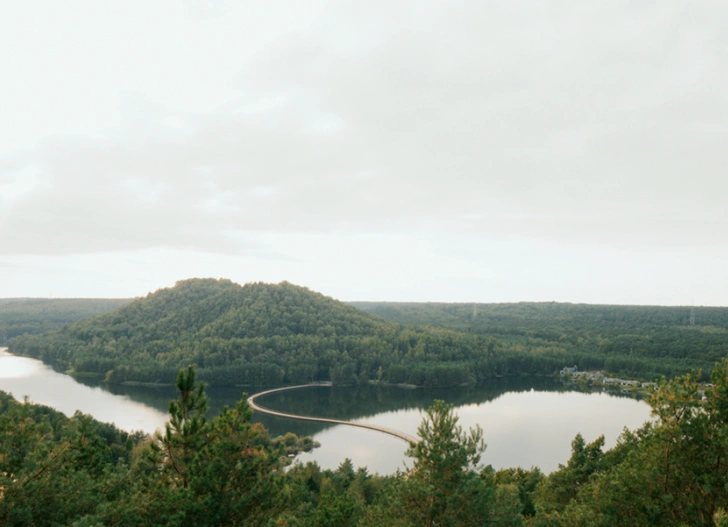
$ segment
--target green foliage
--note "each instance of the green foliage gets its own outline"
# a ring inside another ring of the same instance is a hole
[[[580,488],[589,481],[590,476],[599,470],[603,454],[604,437],[600,436],[594,442],[587,444],[581,434],[578,434],[572,442],[572,454],[566,466],[559,465],[559,470],[540,483],[536,494],[539,512],[546,514],[563,511],[577,496]]]
[[[59,331],[17,337],[8,344],[12,353],[38,358],[60,370],[97,375],[111,383],[135,382],[172,384],[179,369],[195,363],[200,378],[218,386],[298,384],[329,380],[341,386],[376,381],[431,387],[473,385],[496,377],[520,375],[551,375],[567,364],[576,364],[581,370],[605,370],[621,376],[652,379],[683,374],[693,369],[709,370],[710,364],[728,354],[728,308],[697,308],[697,326],[687,326],[687,308],[666,308],[556,304],[477,304],[445,304],[354,304],[387,320],[286,282],[275,285],[256,283],[241,286],[227,280],[191,279],[136,300],[114,312],[77,322]]]
[[[570,461],[546,477],[538,470],[479,468],[484,446],[480,429],[464,433],[450,406],[436,400],[419,428],[421,441],[410,446],[413,468],[389,477],[373,476],[345,460],[336,471],[322,471],[315,463],[284,470],[292,454],[315,447],[313,440],[286,434],[273,440],[261,425],[250,423],[252,412],[244,399],[207,421],[207,396],[197,377],[219,384],[276,384],[330,380],[343,386],[376,381],[431,386],[470,385],[500,376],[551,373],[567,364],[639,377],[682,373],[728,355],[728,309],[696,308],[697,326],[687,326],[686,309],[554,304],[478,305],[473,316],[473,305],[370,304],[358,306],[393,320],[386,321],[289,283],[239,285],[223,280],[188,280],[107,313],[46,334],[16,337],[10,344],[12,352],[40,358],[58,368],[104,375],[109,382],[175,382],[180,396],[170,404],[170,423],[154,437],[126,433],[79,414],[69,418],[48,408],[18,402],[0,392],[0,525],[285,525],[289,526],[420,525],[644,526],[725,525],[728,500],[728,359],[713,369],[710,388],[704,391],[699,371],[661,383],[650,400],[655,420],[637,430],[624,432],[612,450],[603,452],[603,437],[588,444],[580,434],[573,441]],[[50,304],[0,301],[0,340],[12,336],[8,331],[43,331],[89,315],[93,304]]]
[[[319,443],[308,436],[303,437],[299,437],[295,434],[291,432],[288,432],[284,435],[273,439],[272,444],[275,449],[280,451],[290,458],[301,452],[309,452],[315,448],[321,447]]]
[[[27,334],[38,334],[49,331],[61,329],[69,324],[94,316],[112,311],[129,303],[132,299],[0,299],[0,346],[6,345],[9,340],[15,337]]]
[[[350,460],[346,458],[335,471],[328,470],[323,471],[315,464],[295,465],[288,473],[290,487],[296,490],[298,499],[295,508],[296,525],[309,526],[345,526],[366,525],[365,516],[366,512],[382,500],[391,479],[370,475],[365,468],[355,469]]]
[[[225,408],[221,414],[208,422],[203,416],[207,403],[204,386],[195,380],[195,369],[179,371],[178,382],[179,398],[170,404],[170,420],[164,432],[150,438],[137,434],[130,435],[80,414],[68,418],[48,408],[14,401],[9,395],[0,392],[0,524],[10,526],[81,525],[211,525],[264,525],[283,514],[291,505],[283,468],[288,459],[284,448],[272,441],[263,426],[249,423],[252,412],[244,397],[232,408]],[[310,439],[288,436],[284,439],[294,451],[302,445],[314,446]]]
[[[169,407],[170,419],[165,426],[165,434],[155,433],[154,440],[150,445],[152,457],[164,470],[169,476],[169,481],[184,487],[188,486],[190,478],[188,467],[192,459],[208,440],[205,413],[208,407],[208,402],[204,390],[204,384],[195,382],[195,369],[190,366],[186,371],[180,370],[176,384],[180,395],[178,401],[171,401]],[[245,415],[246,421],[251,416]]]
[[[455,525],[462,520],[461,515],[475,513],[474,503],[467,503],[478,499],[482,485],[474,472],[486,447],[482,439],[482,431],[478,426],[466,434],[457,423],[458,419],[451,406],[442,401],[437,399],[429,409],[418,430],[421,441],[410,446],[407,455],[414,458],[414,465],[410,473],[403,500],[414,525]]]
[[[565,525],[624,526],[633,525],[677,527],[684,525],[707,526],[724,521],[723,510],[728,504],[728,466],[725,458],[728,450],[728,363],[727,358],[714,369],[711,379],[714,386],[705,392],[705,402],[698,383],[699,373],[692,373],[668,382],[663,380],[650,401],[656,421],[634,432],[625,432],[614,450],[601,455],[601,446],[595,443],[585,446],[579,438],[574,442],[574,455],[567,466],[552,474],[536,490],[537,513],[534,525]]]
[[[94,516],[107,500],[117,498],[128,481],[126,467],[131,455],[127,444],[131,447],[141,439],[141,434],[130,435],[109,425],[105,425],[79,413],[70,419],[50,408],[17,402],[8,395],[0,391],[0,524],[7,526],[65,525],[82,518]]]
[[[158,433],[140,451],[132,470],[138,485],[127,501],[117,509],[118,517],[130,518],[127,524],[204,525],[265,525],[268,520],[282,515],[288,506],[283,467],[287,460],[283,443],[273,442],[262,425],[249,423],[252,413],[244,395],[234,408],[224,408],[221,414],[209,421],[203,417],[208,403],[203,384],[196,381],[194,367],[179,371],[177,383],[180,398],[170,403],[170,420],[163,434]],[[291,435],[283,439],[294,451],[300,445],[314,443]]]
[[[330,380],[336,384],[349,385],[377,378],[385,382],[404,382],[428,386],[449,386],[472,383],[482,376],[491,377],[498,374],[499,366],[481,367],[487,362],[486,351],[498,347],[491,338],[439,329],[416,330],[399,326],[303,288],[286,283],[237,285],[227,280],[195,279],[180,282],[173,288],[160,290],[111,313],[79,322],[59,331],[13,339],[9,346],[12,353],[38,358],[58,369],[97,374],[112,383],[130,382],[173,383],[178,370],[195,363],[200,378],[216,385],[264,385],[295,384]]]
[[[712,386],[703,392],[696,373],[661,383],[650,402],[656,419],[638,430],[623,432],[616,447],[604,453],[602,437],[588,444],[579,434],[573,441],[571,459],[548,477],[536,469],[494,469],[477,465],[485,448],[479,428],[464,433],[450,405],[435,400],[419,428],[420,442],[411,445],[412,469],[389,476],[372,475],[346,460],[335,470],[322,470],[316,464],[295,465],[285,472],[289,454],[308,442],[290,433],[273,441],[261,425],[250,423],[252,412],[245,398],[208,421],[204,416],[207,403],[203,385],[196,380],[194,367],[178,372],[178,399],[170,404],[170,421],[164,432],[151,437],[123,432],[78,413],[69,418],[49,408],[16,401],[0,392],[0,525],[13,526],[78,525],[131,525],[356,526],[554,526],[585,527],[725,525],[728,502],[728,358],[712,371]]]
[[[406,474],[395,477],[395,491],[383,507],[373,507],[369,513],[369,524],[393,525],[454,526],[475,525],[516,526],[522,525],[521,505],[516,486],[511,484],[500,484],[495,477],[495,472],[489,467],[478,473],[480,458],[486,447],[482,439],[482,430],[478,427],[465,433],[457,424],[458,420],[451,406],[441,401],[435,401],[429,409],[418,430],[421,441],[410,446],[407,454],[415,459],[413,466]]]
[[[533,517],[536,511],[533,499],[533,494],[538,485],[545,477],[538,467],[533,467],[530,471],[519,467],[499,470],[494,476],[496,483],[502,485],[514,485],[518,490],[518,495],[521,506],[521,514],[525,517]]]
[[[694,307],[696,325],[689,325],[691,307],[624,306],[553,303],[472,304],[352,302],[353,306],[393,322],[417,327],[434,326],[472,334],[488,335],[498,339],[507,355],[516,354],[522,371],[531,372],[541,364],[554,363],[552,372],[566,365],[578,365],[581,370],[605,370],[621,376],[654,379],[662,376],[671,377],[684,374],[694,369],[710,371],[712,364],[728,355],[728,307]]]
[[[418,435],[422,440],[410,446],[407,455],[415,459],[413,472],[424,480],[446,484],[450,483],[455,484],[467,472],[476,469],[486,446],[482,438],[483,433],[479,426],[466,433],[457,424],[459,419],[455,414],[452,406],[441,400],[436,400],[427,410],[426,415],[418,429]]]

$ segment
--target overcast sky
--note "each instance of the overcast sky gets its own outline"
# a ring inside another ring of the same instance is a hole
[[[728,5],[721,0],[459,1],[174,1],[24,1],[0,6],[0,297],[137,297],[189,277],[226,277],[238,282],[286,280],[343,300],[442,301],[554,301],[632,304],[728,305]]]

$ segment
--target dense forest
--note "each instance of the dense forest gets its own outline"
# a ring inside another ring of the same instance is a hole
[[[462,386],[504,376],[525,375],[550,375],[567,365],[576,365],[582,370],[602,370],[621,376],[653,380],[702,369],[704,381],[714,362],[728,355],[728,308],[696,308],[692,325],[689,308],[555,304],[447,304],[343,303],[289,283],[272,284],[252,283],[241,286],[228,280],[190,279],[135,300],[114,311],[80,321],[51,332],[16,337],[8,343],[12,353],[38,358],[62,371],[100,376],[110,383],[172,383],[179,368],[195,363],[201,378],[218,386],[296,384],[322,380],[344,385],[374,381],[421,386]]]
[[[58,331],[15,338],[8,344],[12,353],[38,358],[60,370],[101,375],[109,382],[139,382],[172,383],[179,368],[195,363],[201,378],[217,385],[251,385],[293,383],[330,380],[336,384],[350,384],[376,379],[396,383],[423,385],[459,385],[476,382],[479,378],[503,374],[509,366],[494,339],[484,335],[469,334],[438,328],[413,329],[389,322],[304,288],[285,283],[239,285],[227,280],[195,279],[180,282],[174,287],[160,290],[112,312],[75,323]],[[551,373],[563,365],[559,359],[543,370]]]
[[[711,387],[703,392],[694,375],[662,382],[650,401],[655,419],[637,430],[624,432],[613,450],[604,452],[602,436],[589,444],[578,434],[573,441],[571,459],[548,476],[534,468],[495,469],[479,464],[485,447],[480,429],[462,430],[451,406],[435,400],[418,429],[420,441],[409,445],[410,467],[390,476],[379,476],[344,460],[337,470],[322,470],[314,463],[285,468],[294,452],[315,447],[311,440],[289,434],[272,440],[262,425],[250,423],[252,413],[243,396],[234,408],[226,408],[214,419],[206,420],[207,399],[204,386],[196,381],[194,368],[179,371],[177,378],[178,400],[170,402],[170,418],[164,430],[151,437],[126,433],[80,414],[68,418],[48,408],[19,402],[0,392],[0,524],[7,526],[73,525],[78,526],[263,526],[300,527],[393,526],[610,527],[657,526],[664,527],[728,525],[728,457],[728,359],[714,368]]]
[[[132,299],[0,299],[0,346],[4,345],[12,338],[26,334],[37,334],[62,328],[71,323],[78,321],[100,314],[112,311],[129,303]]]
[[[352,306],[390,321],[413,327],[439,327],[472,334],[489,335],[499,340],[506,350],[514,352],[539,350],[546,353],[564,353],[574,356],[574,363],[582,369],[604,369],[616,374],[646,378],[684,374],[694,369],[702,369],[707,374],[714,362],[728,356],[728,307],[688,307],[597,305],[558,303],[506,303],[498,304],[351,302]]]

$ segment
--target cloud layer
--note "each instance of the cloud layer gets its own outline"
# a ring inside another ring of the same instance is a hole
[[[162,248],[294,262],[303,256],[280,242],[281,237],[300,235],[363,237],[390,234],[459,247],[478,241],[551,243],[553,247],[647,247],[685,251],[722,246],[728,234],[726,159],[728,104],[728,10],[716,2],[647,1],[543,2],[521,1],[496,3],[471,1],[426,4],[419,2],[269,2],[258,6],[200,1],[140,3],[17,4],[0,15],[0,55],[11,81],[0,88],[0,168],[0,254],[7,256],[124,253]]]

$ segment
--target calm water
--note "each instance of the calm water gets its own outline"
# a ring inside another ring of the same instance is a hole
[[[353,388],[312,387],[260,397],[259,404],[286,412],[374,423],[416,435],[425,408],[436,398],[455,404],[463,428],[478,424],[483,428],[487,449],[482,461],[497,468],[515,466],[539,466],[544,472],[550,472],[569,459],[571,441],[580,431],[588,442],[604,433],[607,447],[612,447],[624,427],[637,428],[651,416],[647,404],[632,399],[604,394],[567,391],[553,379],[499,379],[482,387],[432,390],[419,389],[415,390],[368,386]],[[114,386],[109,390],[88,381],[80,383],[69,376],[58,373],[36,360],[12,356],[0,348],[0,390],[11,392],[18,400],[27,395],[31,401],[51,406],[69,415],[78,410],[125,429],[152,432],[165,424],[170,399],[176,398],[175,389]],[[348,456],[356,466],[367,466],[370,472],[391,473],[408,461],[405,455],[406,445],[403,441],[384,434],[348,426],[298,421],[256,414],[254,419],[263,423],[274,436],[290,431],[303,435],[311,435],[322,445],[312,453],[301,455],[301,461],[316,460],[323,468],[335,468]],[[208,389],[212,416],[225,405],[232,406],[242,395],[242,389]]]

